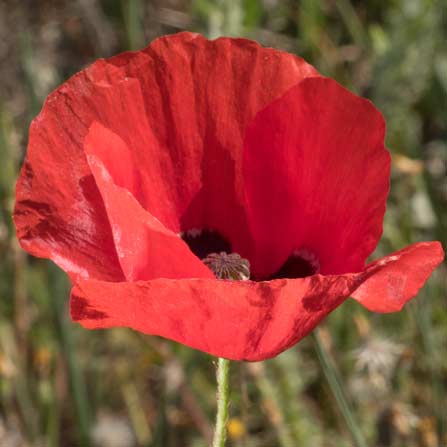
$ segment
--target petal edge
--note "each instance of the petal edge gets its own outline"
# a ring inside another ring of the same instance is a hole
[[[444,251],[439,241],[416,243],[371,263],[367,266],[366,271],[371,273],[367,279],[353,292],[353,298],[369,310],[380,313],[388,313],[400,311],[408,301],[415,297],[433,271],[444,260]]]

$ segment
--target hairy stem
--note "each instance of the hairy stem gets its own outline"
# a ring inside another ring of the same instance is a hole
[[[217,410],[215,430],[214,434],[212,447],[225,447],[226,435],[226,427],[228,418],[229,396],[229,373],[230,361],[226,359],[220,358],[218,360],[217,373],[216,373],[218,389],[217,390]]]

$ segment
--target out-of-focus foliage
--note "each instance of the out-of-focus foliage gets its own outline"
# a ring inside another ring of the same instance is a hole
[[[46,95],[67,77],[94,60],[123,50],[140,48],[159,35],[186,29],[199,31],[213,38],[222,34],[252,37],[264,44],[294,52],[306,58],[321,71],[357,93],[371,98],[384,114],[388,124],[387,143],[393,155],[392,187],[382,239],[377,256],[416,241],[437,238],[446,242],[446,187],[445,183],[447,70],[446,8],[442,1],[416,0],[377,1],[287,0],[2,0],[0,10],[0,445],[7,447],[24,446],[206,446],[210,436],[215,409],[215,369],[209,356],[167,341],[121,329],[87,332],[67,319],[68,282],[63,273],[47,261],[32,259],[17,247],[11,218],[15,181],[26,148],[28,123],[38,112]],[[232,402],[228,444],[238,447],[306,446],[343,447],[354,445],[327,378],[336,375],[353,411],[356,427],[370,446],[394,447],[407,446],[436,447],[447,445],[444,379],[447,373],[446,335],[445,268],[441,268],[401,314],[372,315],[353,302],[346,302],[321,325],[317,337],[304,339],[299,345],[275,359],[258,364],[232,364]],[[328,370],[315,349],[320,345],[339,371]]]

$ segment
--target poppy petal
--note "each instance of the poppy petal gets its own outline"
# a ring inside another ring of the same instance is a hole
[[[112,132],[95,122],[91,127],[85,141],[85,149],[89,165],[103,199],[113,234],[116,249],[121,266],[127,280],[132,281],[141,279],[166,278],[214,278],[213,273],[192,253],[187,245],[179,236],[168,229],[141,206],[128,190],[116,185],[99,157],[104,153],[120,155],[121,170],[126,172],[126,155],[129,151],[124,142]]]
[[[394,293],[399,303],[416,293],[431,272],[442,261],[443,253],[438,242],[415,244],[369,265],[363,272],[329,276],[315,275],[306,278],[282,279],[264,282],[212,280],[208,279],[178,280],[160,279],[127,283],[116,283],[92,280],[81,280],[72,290],[70,305],[72,319],[91,329],[124,326],[148,334],[162,336],[217,356],[237,360],[263,360],[277,355],[303,338],[324,318],[350,295],[376,310],[381,287],[385,287],[387,295],[380,298],[388,300],[388,307],[382,306],[383,311],[400,310],[401,304],[392,304]],[[403,285],[392,281],[405,273],[402,269],[408,269],[408,277]],[[424,272],[418,273],[418,267]]]
[[[60,127],[56,113],[46,111],[32,123],[29,136],[29,150],[16,186],[16,200],[14,212],[14,219],[18,239],[23,249],[37,257],[50,258],[69,275],[74,282],[80,277],[119,281],[125,279],[117,257],[105,209],[94,180],[86,163],[81,158],[80,141],[76,142],[65,126]],[[75,156],[69,151],[78,146],[79,154]],[[41,120],[46,120],[46,127],[41,126]],[[49,156],[49,148],[54,148],[54,153]],[[71,160],[74,163],[67,167]]]
[[[175,231],[195,229],[214,230],[231,242],[232,249],[244,256],[252,239],[247,223],[241,176],[241,162],[244,130],[248,122],[267,104],[281,95],[294,84],[309,76],[318,76],[317,71],[301,59],[283,52],[263,47],[252,41],[241,39],[220,38],[212,42],[197,34],[181,33],[155,40],[147,49],[135,54],[111,59],[108,63],[125,78],[138,80],[143,98],[148,122],[157,144],[146,145],[146,150],[137,150],[138,141],[132,142],[134,132],[130,131],[128,143],[141,176],[142,191],[147,193],[141,200],[142,205],[169,228]],[[175,213],[163,213],[163,206],[174,208]],[[153,194],[155,188],[164,194]],[[121,136],[119,128],[112,130]]]
[[[255,252],[250,257],[254,274],[264,279],[276,272],[295,250],[305,250],[317,257],[321,274],[339,274],[363,270],[366,259],[376,246],[382,231],[382,223],[389,186],[390,156],[384,145],[385,124],[380,112],[368,101],[354,95],[332,80],[320,77],[305,79],[259,113],[248,127],[245,138],[243,169],[251,224],[255,241]]]
[[[366,271],[374,273],[353,293],[352,297],[371,311],[383,313],[400,311],[407,302],[416,296],[418,292],[433,271],[444,259],[444,252],[440,243],[436,242],[422,242],[413,244],[399,251],[393,253],[368,265]]]
[[[76,280],[77,276],[112,281],[124,280],[106,211],[83,151],[84,140],[92,123],[96,121],[120,137],[132,152],[126,165],[128,179],[120,162],[101,157],[115,184],[129,190],[142,206],[170,230],[176,232],[197,228],[214,229],[234,242],[234,251],[242,251],[251,239],[246,220],[240,173],[243,131],[246,125],[260,109],[305,77],[318,75],[315,69],[296,56],[272,49],[263,48],[251,40],[226,38],[210,41],[197,34],[187,32],[159,38],[143,51],[122,54],[107,60],[100,60],[71,78],[48,97],[39,116],[32,123],[26,159],[16,189],[15,221],[18,237],[24,249],[37,256],[51,258]]]
[[[147,334],[159,335],[220,357],[238,360],[260,360],[274,356],[294,344],[306,335],[331,311],[345,300],[356,286],[356,276],[327,277],[317,275],[307,278],[266,282],[210,280],[206,279],[184,280],[158,279],[144,282],[120,283],[104,282],[92,280],[82,281],[73,288],[71,298],[71,314],[73,319],[89,329],[125,326]]]

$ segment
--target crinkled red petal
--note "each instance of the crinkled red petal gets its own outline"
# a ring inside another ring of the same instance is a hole
[[[217,356],[237,360],[262,360],[275,356],[296,343],[305,336],[326,316],[352,294],[358,300],[368,308],[378,311],[390,311],[399,310],[405,302],[415,295],[433,270],[442,260],[444,254],[438,242],[415,244],[371,264],[364,272],[333,276],[314,275],[310,277],[295,279],[283,279],[266,282],[212,280],[207,279],[181,280],[160,279],[149,281],[115,283],[89,280],[82,281],[73,288],[71,298],[71,318],[89,329],[125,326],[144,333],[162,336]]]
[[[415,297],[432,272],[444,260],[444,252],[440,243],[436,242],[422,242],[413,244],[399,251],[393,253],[370,264],[366,267],[366,272],[372,272],[371,276],[365,281],[360,286],[353,294],[354,298],[369,310],[384,313],[400,311],[408,301]]]
[[[249,218],[256,245],[251,256],[253,273],[260,277],[267,277],[275,272],[295,250],[308,250],[318,258],[322,274],[338,274],[363,270],[366,259],[375,247],[381,235],[383,218],[389,186],[390,156],[384,145],[385,124],[380,112],[368,101],[354,95],[332,80],[323,78],[308,78],[292,88],[260,112],[249,126],[245,138],[243,171],[249,210]]]
[[[263,282],[211,280],[206,279],[184,280],[172,280],[160,279],[143,282],[112,283],[90,280],[81,282],[74,287],[71,297],[71,316],[88,329],[124,326],[149,334],[162,336],[217,356],[237,360],[262,360],[276,355],[294,344],[306,335],[331,311],[347,298],[354,288],[355,280],[350,276],[326,277],[318,275],[301,279]]]
[[[213,273],[192,253],[187,245],[179,235],[166,228],[161,222],[144,209],[127,189],[116,185],[98,155],[104,152],[117,154],[117,158],[123,166],[122,170],[126,171],[126,155],[129,151],[124,142],[117,136],[99,124],[94,122],[85,140],[85,149],[89,165],[104,202],[109,221],[111,226],[116,249],[121,266],[127,280],[152,279],[161,277],[174,279],[187,278],[214,278]]]
[[[120,281],[124,278],[106,211],[83,151],[83,143],[91,124],[95,121],[119,136],[130,150],[126,164],[121,165],[120,159],[105,156],[101,158],[114,183],[129,190],[142,206],[165,226],[176,233],[184,228],[205,227],[219,231],[234,243],[234,251],[246,252],[251,239],[245,212],[240,171],[243,132],[247,124],[258,111],[305,77],[319,75],[312,67],[299,58],[283,52],[263,48],[250,40],[222,38],[212,42],[192,32],[159,38],[144,50],[120,55],[108,60],[100,60],[73,77],[48,97],[40,114],[32,123],[26,160],[17,185],[15,216],[18,237],[23,247],[33,255],[51,258],[73,277],[93,278],[110,281]]]

